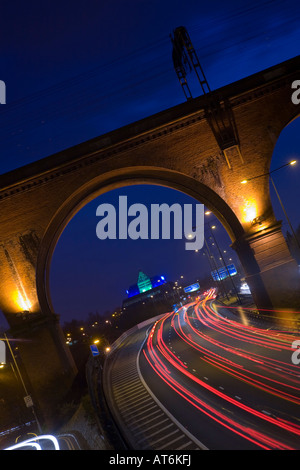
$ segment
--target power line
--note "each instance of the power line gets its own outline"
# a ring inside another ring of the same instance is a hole
[[[42,125],[42,121],[48,124],[50,119],[65,118],[73,114],[78,108],[82,107],[77,116],[89,115],[93,110],[93,114],[104,105],[108,100],[135,89],[142,84],[150,83],[172,72],[170,52],[166,50],[161,54],[162,47],[170,40],[166,37],[138,49],[121,58],[112,61],[104,65],[99,66],[91,71],[79,75],[70,80],[66,80],[45,90],[32,95],[4,109],[2,114],[6,121],[1,126],[3,141],[8,141],[16,138],[17,129],[24,128],[27,132],[32,130],[33,126]],[[119,81],[119,77],[115,77],[115,87],[111,81],[108,89],[103,87],[103,83],[99,79],[99,74],[103,77],[105,68],[109,71],[112,66],[120,63],[131,57],[137,65],[138,58],[142,59],[147,51],[159,51],[146,68],[139,73],[135,72],[131,77],[129,68],[126,72],[128,77],[125,86],[118,87],[119,82],[124,84],[124,80]],[[233,47],[260,37],[261,34],[253,34],[224,48],[218,40],[209,44],[201,54],[201,59],[211,57],[220,52],[228,51]],[[224,16],[228,19],[241,15],[262,7],[258,4],[250,8],[245,8],[231,15]],[[24,109],[36,102],[37,108],[22,116]],[[48,98],[52,98],[54,94],[56,98],[49,104],[44,101]],[[17,111],[21,119],[16,120],[13,111]],[[11,113],[11,121],[7,120],[7,111]],[[265,7],[273,2],[268,1],[261,4]],[[59,93],[63,94],[63,102],[57,102],[61,97]],[[93,80],[97,82],[93,87],[89,86]],[[43,109],[39,101],[44,100]],[[15,131],[14,135],[7,136]],[[268,32],[272,29],[272,25]]]

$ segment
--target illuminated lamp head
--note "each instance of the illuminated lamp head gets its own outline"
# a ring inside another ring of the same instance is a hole
[[[15,294],[13,297],[14,302],[16,306],[17,306],[19,311],[25,312],[29,313],[32,306],[28,298],[23,295],[18,291],[17,290]]]
[[[257,208],[256,204],[254,200],[248,200],[246,203],[244,208],[243,209],[243,218],[245,222],[252,222],[257,216]]]

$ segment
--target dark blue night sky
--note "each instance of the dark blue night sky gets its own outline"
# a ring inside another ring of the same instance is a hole
[[[169,35],[177,26],[186,26],[211,88],[215,89],[298,55],[300,39],[300,5],[293,1],[226,1],[129,0],[43,1],[33,0],[26,2],[12,0],[2,3],[0,12],[1,50],[0,79],[5,81],[7,89],[7,104],[0,107],[1,174],[183,102],[185,99],[173,68],[171,43]],[[161,274],[170,280],[177,280],[181,274],[190,282],[210,270],[201,253],[186,252],[182,243],[112,241],[102,242],[95,237],[96,207],[102,202],[116,201],[119,194],[127,194],[131,202],[187,202],[191,199],[169,189],[149,186],[124,188],[96,199],[79,212],[69,224],[59,241],[53,257],[51,272],[51,294],[54,307],[63,321],[73,318],[84,318],[88,312],[112,310],[121,303],[128,285],[136,283],[139,268],[151,276]],[[274,178],[295,229],[300,223],[299,204],[300,194],[299,183],[300,159],[299,166],[289,167],[277,173]],[[272,162],[272,169],[300,156],[299,144],[300,126],[298,118],[284,130],[278,141]],[[288,229],[276,197],[271,195],[277,217],[284,221],[284,228]],[[220,245],[228,248],[229,240],[219,223]],[[201,94],[197,84],[193,84],[193,97]]]

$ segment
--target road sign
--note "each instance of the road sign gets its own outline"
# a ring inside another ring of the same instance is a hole
[[[200,286],[199,283],[195,283],[186,287],[184,287],[184,292],[186,293],[190,293],[198,290],[199,288],[200,290]]]
[[[91,344],[93,345],[90,345],[90,347],[92,354],[94,357],[99,355],[99,351],[97,346],[95,344]]]
[[[33,407],[33,403],[32,399],[30,395],[26,396],[24,398],[25,403],[27,408],[32,407]]]
[[[231,276],[233,276],[237,274],[237,271],[234,264],[230,264],[232,265],[227,265],[226,267],[218,268],[220,269],[211,272],[212,276],[215,281],[220,281],[226,278],[230,275]]]

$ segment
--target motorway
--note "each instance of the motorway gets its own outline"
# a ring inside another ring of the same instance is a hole
[[[133,449],[197,449],[281,449],[300,449],[300,366],[292,363],[292,342],[299,338],[293,333],[270,328],[265,329],[252,324],[241,309],[239,317],[228,308],[218,305],[212,289],[203,300],[182,307],[176,312],[167,313],[148,328],[144,328],[129,336],[110,359],[107,375],[106,395],[118,425]]]
[[[180,423],[208,449],[300,449],[300,365],[294,365],[291,360],[292,351],[291,344],[298,337],[288,332],[270,329],[263,329],[247,323],[247,318],[243,324],[227,309],[218,306],[214,300],[214,292],[210,291],[204,300],[184,306],[177,312],[168,313],[154,324],[140,355],[139,367],[143,378],[158,399]]]
[[[152,393],[140,374],[139,365],[139,353],[149,327],[143,327],[127,337],[113,355],[106,361],[103,376],[103,387],[108,405],[125,443],[129,449],[140,450],[198,450],[202,448],[200,443],[174,419]]]

